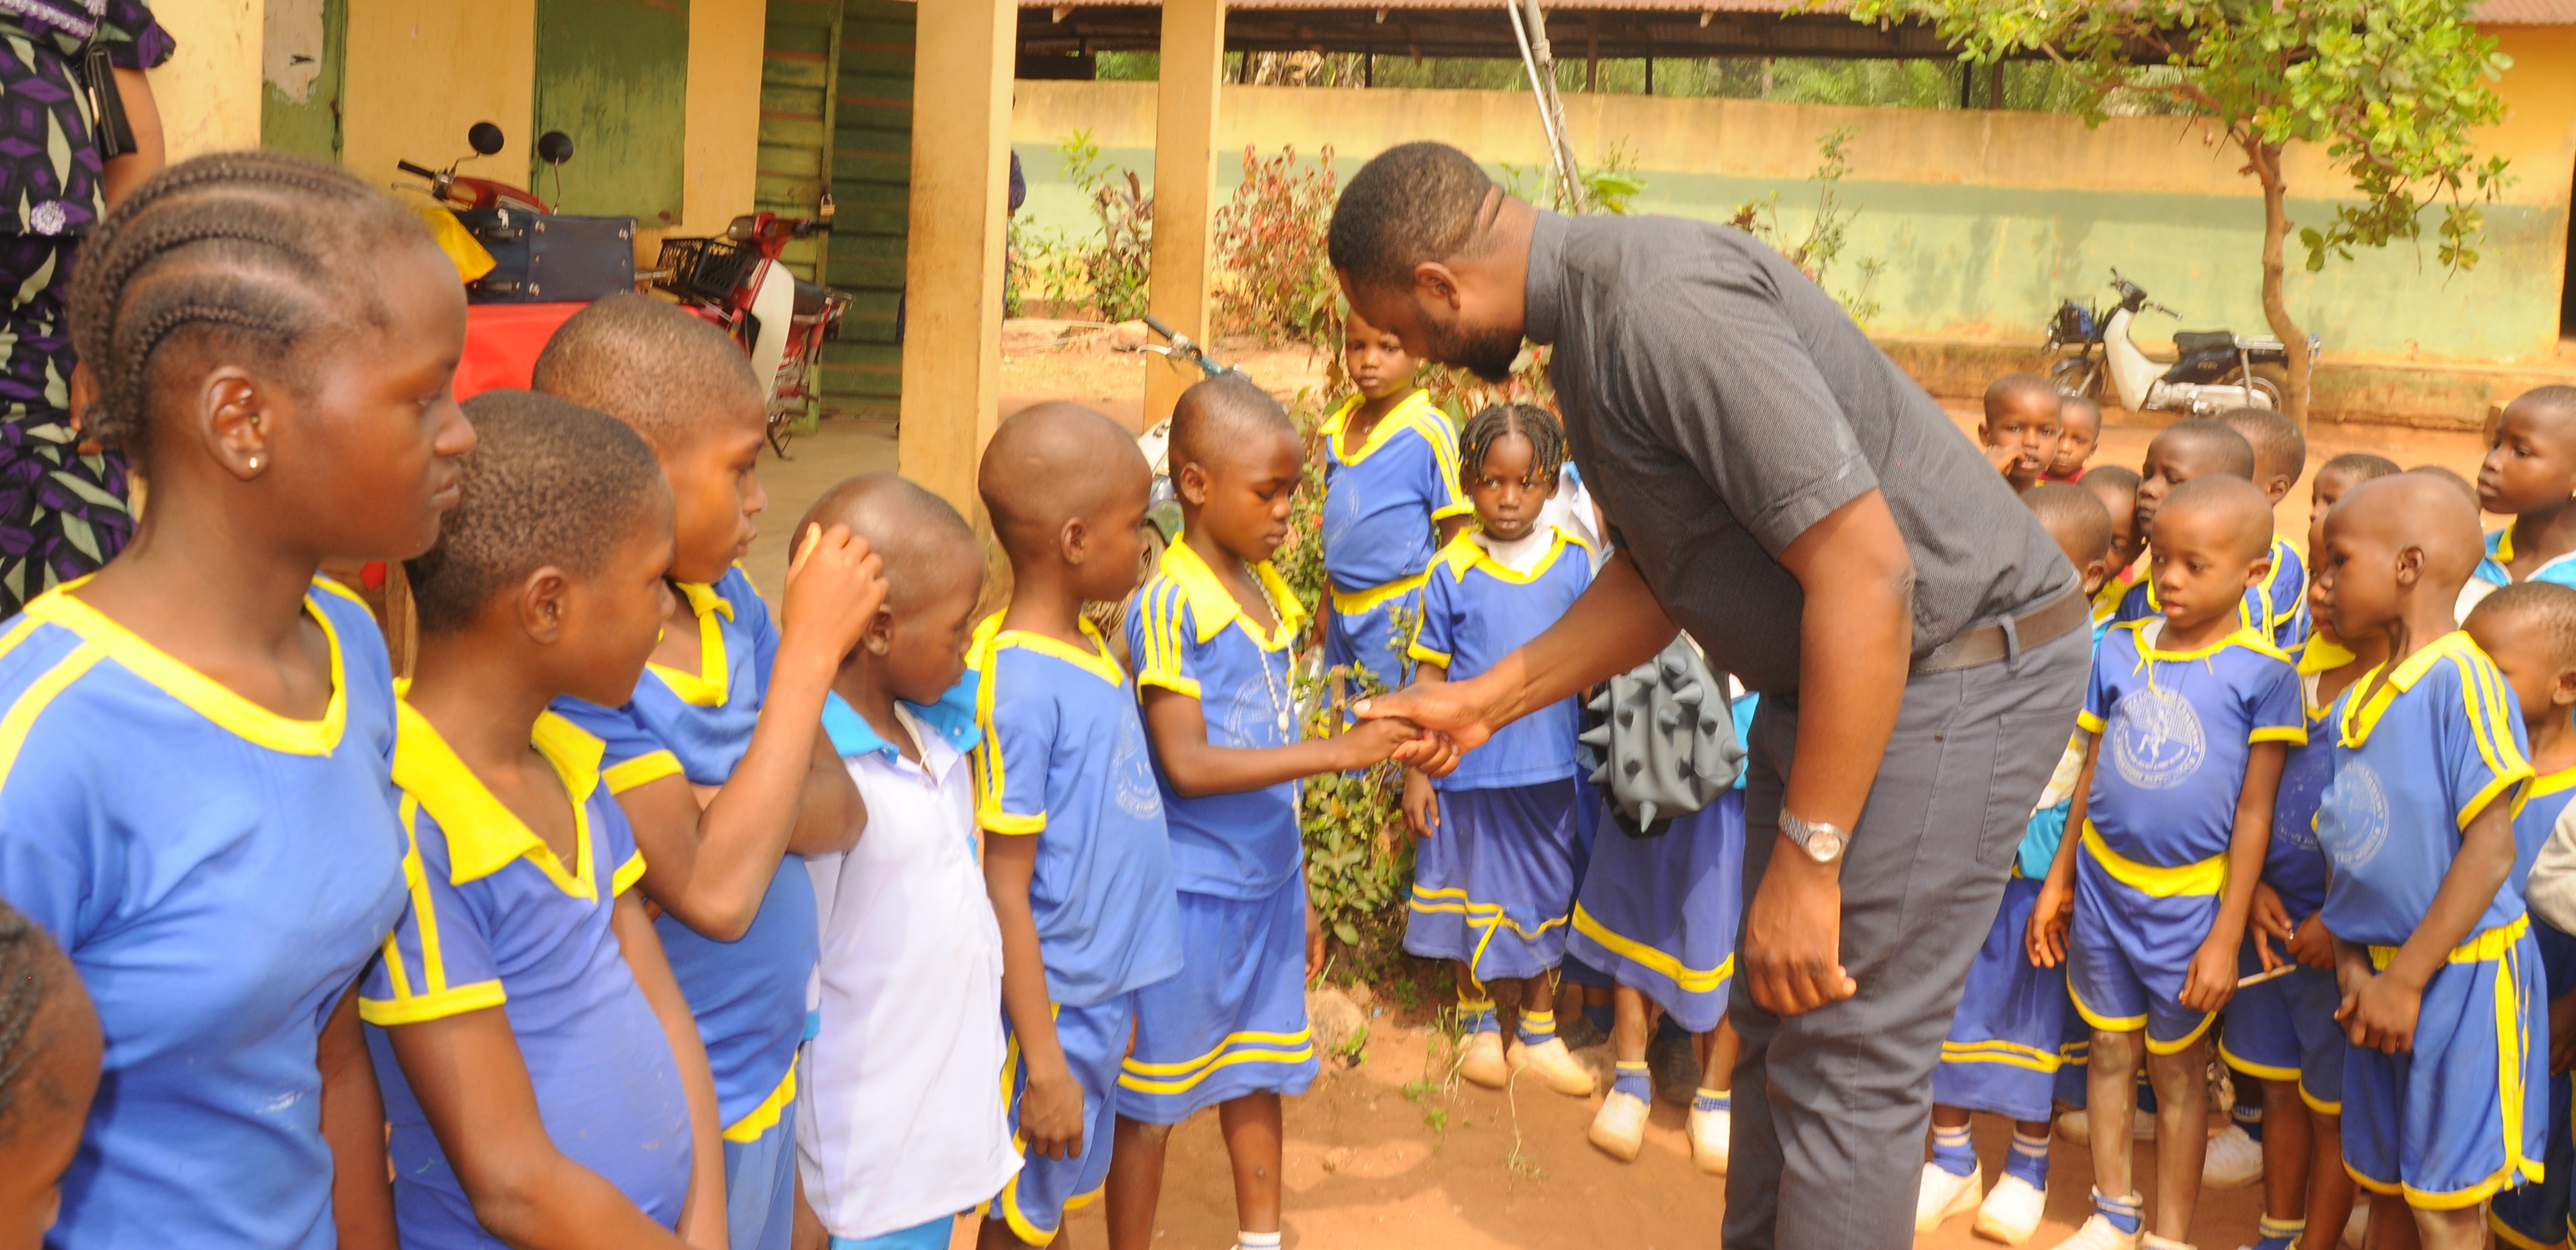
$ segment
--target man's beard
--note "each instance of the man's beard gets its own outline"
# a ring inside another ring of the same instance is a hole
[[[1453,326],[1427,326],[1429,355],[1432,359],[1468,369],[1487,382],[1499,384],[1508,380],[1520,350],[1522,335],[1518,329],[1498,327],[1474,332],[1464,332]]]

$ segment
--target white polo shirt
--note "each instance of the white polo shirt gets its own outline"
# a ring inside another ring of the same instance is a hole
[[[907,1229],[972,1207],[996,1194],[1018,1169],[998,1079],[1005,1053],[1000,1001],[1002,948],[975,849],[971,771],[964,754],[975,741],[972,675],[936,707],[899,706],[897,714],[920,748],[922,764],[907,761],[836,694],[828,699],[823,722],[867,805],[868,825],[853,851],[808,858],[820,923],[816,1034],[805,1050],[796,1128],[800,1170],[808,1201],[835,1238],[862,1239]]]

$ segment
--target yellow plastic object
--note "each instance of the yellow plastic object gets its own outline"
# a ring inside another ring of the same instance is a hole
[[[428,228],[436,244],[448,257],[459,273],[462,282],[471,284],[496,268],[496,260],[448,208],[426,199],[411,200],[411,206]]]

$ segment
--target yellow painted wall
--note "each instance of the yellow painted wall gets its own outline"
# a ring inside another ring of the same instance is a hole
[[[733,216],[753,211],[766,5],[765,0],[693,0],[690,10],[685,192],[682,221],[672,228],[675,233],[708,234],[720,231]]]
[[[163,127],[169,158],[175,161],[209,151],[257,147],[260,141],[262,68],[261,61],[262,22],[259,0],[158,0],[153,6],[156,18],[175,38],[179,48],[170,61],[148,75]]]
[[[394,167],[399,158],[438,168],[469,152],[465,132],[474,122],[488,120],[502,127],[508,143],[499,155],[468,162],[463,172],[520,183],[529,167],[533,108],[534,0],[349,0],[342,163],[360,178],[380,186],[403,180]],[[255,56],[249,69],[252,87],[257,88],[259,69]]]

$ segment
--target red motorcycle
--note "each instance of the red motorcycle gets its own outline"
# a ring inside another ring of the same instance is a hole
[[[664,238],[652,286],[675,296],[684,307],[730,333],[749,353],[755,375],[772,380],[767,412],[767,439],[783,460],[797,420],[816,415],[820,403],[813,372],[823,344],[837,337],[839,325],[852,300],[848,295],[796,277],[780,259],[792,240],[827,234],[831,229],[832,204],[827,194],[817,219],[796,219],[765,211],[736,217],[721,238]]]

